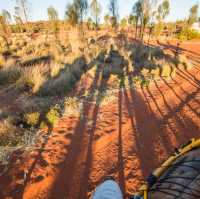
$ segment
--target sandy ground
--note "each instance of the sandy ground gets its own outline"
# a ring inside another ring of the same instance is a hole
[[[88,198],[97,185],[108,175],[114,176],[121,186],[123,193],[127,196],[135,192],[152,170],[156,167],[172,153],[175,147],[179,146],[194,137],[199,137],[200,129],[200,67],[198,63],[200,60],[200,42],[181,44],[182,51],[187,54],[188,57],[194,61],[194,68],[188,71],[178,71],[176,76],[167,80],[161,79],[152,83],[148,88],[127,89],[121,88],[115,93],[116,97],[113,102],[106,105],[100,105],[96,103],[85,102],[83,105],[83,117],[67,117],[61,118],[58,124],[50,133],[44,132],[45,142],[37,143],[38,149],[29,153],[15,154],[12,158],[12,164],[8,173],[0,177],[0,181],[1,193],[0,198],[35,199],[81,199]],[[92,101],[94,88],[101,88],[106,82],[100,82],[97,73],[94,79],[89,86],[90,95],[88,101]],[[169,45],[165,48],[174,48]]]

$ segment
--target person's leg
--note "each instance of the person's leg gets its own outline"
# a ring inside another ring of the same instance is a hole
[[[123,196],[119,186],[113,179],[108,179],[106,180],[101,184],[97,187],[93,195],[92,194],[92,199],[123,199]]]

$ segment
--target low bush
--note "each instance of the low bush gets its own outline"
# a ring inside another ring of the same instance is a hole
[[[104,106],[105,105],[112,103],[113,103],[113,101],[117,100],[117,98],[116,93],[112,90],[107,90],[103,92],[99,95],[98,94],[99,99],[97,99],[97,103],[99,103],[99,104]]]
[[[60,114],[60,110],[58,109],[61,109],[57,106],[56,106],[52,108],[51,108],[46,115],[46,120],[47,120],[46,124],[49,125],[54,126],[58,121]]]
[[[140,78],[142,77],[136,76],[132,78],[133,83],[137,85],[141,83],[142,79]]]
[[[181,40],[189,40],[196,39],[200,39],[200,33],[196,31],[189,28],[186,28],[182,30],[177,36],[178,39]]]
[[[148,79],[142,79],[141,84],[140,82],[141,87],[148,87],[150,83],[150,80]]]

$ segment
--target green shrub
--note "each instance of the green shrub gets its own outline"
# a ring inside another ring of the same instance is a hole
[[[184,28],[177,36],[178,39],[181,40],[189,40],[196,39],[200,39],[200,33],[196,31],[189,28]]]
[[[134,84],[140,84],[142,80],[140,76],[134,76],[136,77],[132,77],[134,78],[132,79]]]
[[[142,79],[141,84],[140,82],[141,87],[148,87],[150,83],[150,80],[148,79]]]
[[[59,112],[59,107],[56,106],[56,107],[50,109],[48,113],[46,114],[46,118],[48,122],[48,124],[52,125],[53,127],[57,122],[58,120],[60,115]]]

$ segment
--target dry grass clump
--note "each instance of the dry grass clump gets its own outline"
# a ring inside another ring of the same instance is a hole
[[[22,75],[22,71],[19,67],[13,66],[8,66],[10,67],[6,67],[0,68],[0,84],[4,85],[7,84],[15,83]]]
[[[52,79],[51,79],[44,84],[39,91],[39,94],[43,96],[47,96],[62,95],[71,90],[74,85],[76,81],[75,77],[73,75],[70,71],[69,69],[64,69],[59,75]]]
[[[20,144],[21,140],[21,135],[19,134],[20,132],[18,131],[16,126],[12,124],[12,122],[11,118],[7,118],[9,119],[4,119],[4,120],[0,122],[0,146],[15,146],[19,144]]]
[[[24,113],[28,113],[39,112],[43,110],[47,110],[51,105],[53,101],[53,99],[48,97],[36,96],[28,98],[28,100],[24,101],[23,110]]]
[[[132,46],[132,49],[129,51],[131,52],[130,57],[132,59],[136,70],[142,70],[143,68],[152,69],[156,68],[158,65],[159,60],[165,59],[165,56],[163,50],[158,47],[153,47],[145,46],[141,44],[137,44],[137,45]]]
[[[63,95],[72,90],[72,89],[75,85],[77,81],[79,81],[83,73],[85,73],[87,68],[86,62],[84,58],[80,58],[76,60],[75,60],[73,64],[71,65],[65,65],[65,68],[59,71],[59,74],[45,83],[41,88],[39,92],[40,95],[45,96]]]
[[[97,104],[103,105],[101,106],[107,105],[111,103],[116,100],[117,100],[117,95],[115,94],[119,91],[117,90],[108,90],[104,91],[98,94],[97,98],[96,102],[97,100]]]
[[[24,54],[29,55],[33,54],[35,51],[35,46],[32,44],[30,44],[24,47]]]
[[[167,64],[162,65],[161,70],[161,76],[164,77],[168,77],[172,74],[172,70],[173,66],[170,66],[170,65],[166,63]]]
[[[180,54],[182,55],[179,55],[177,59],[178,63],[178,67],[181,69],[183,69],[188,70],[192,68],[192,66],[191,62],[187,59],[186,55]]]
[[[172,75],[175,75],[176,71],[176,66],[178,66],[179,62],[179,61],[175,59],[164,53],[164,51],[159,47],[150,47],[144,46],[141,44],[139,44],[132,47],[136,49],[130,51],[133,53],[129,57],[133,60],[133,64],[134,70],[138,75],[143,75],[144,79],[148,78],[149,75],[152,75],[154,78],[165,77],[167,78]],[[183,62],[182,60],[181,63]]]
[[[5,172],[6,172],[9,167],[8,166],[10,162],[10,158],[13,153],[14,152],[21,149],[32,149],[36,141],[36,139],[38,135],[36,131],[34,130],[29,130],[29,131],[15,126],[13,123],[12,119],[8,118],[0,121],[0,159],[1,165],[3,168],[1,166],[0,174],[1,175]]]
[[[151,49],[150,48],[151,56],[152,56],[157,59],[160,59],[164,57],[164,51],[159,47],[155,47]]]
[[[75,115],[75,116],[79,116],[81,113],[82,108],[82,104],[79,100],[78,98],[74,97],[67,97],[64,102],[64,116]]]
[[[64,65],[62,64],[53,63],[52,65],[51,63],[50,70],[50,75],[51,77],[55,77],[59,75],[60,70],[64,68]]]
[[[147,75],[151,74],[154,78],[158,78],[162,75],[161,74],[162,69],[159,67],[156,68],[151,70],[150,71]]]
[[[40,113],[38,112],[33,112],[31,113],[27,113],[25,114],[23,119],[26,123],[27,124],[33,127],[34,127],[39,123]]]
[[[132,78],[132,81],[134,85],[144,87],[148,87],[151,81],[152,77],[150,76],[143,78],[145,77],[138,76],[136,76]]]
[[[32,93],[36,93],[44,82],[45,82],[45,78],[41,71],[39,66],[34,67],[26,68],[25,68],[21,77],[16,83],[17,87],[22,88],[26,88],[26,89],[31,91]]]

